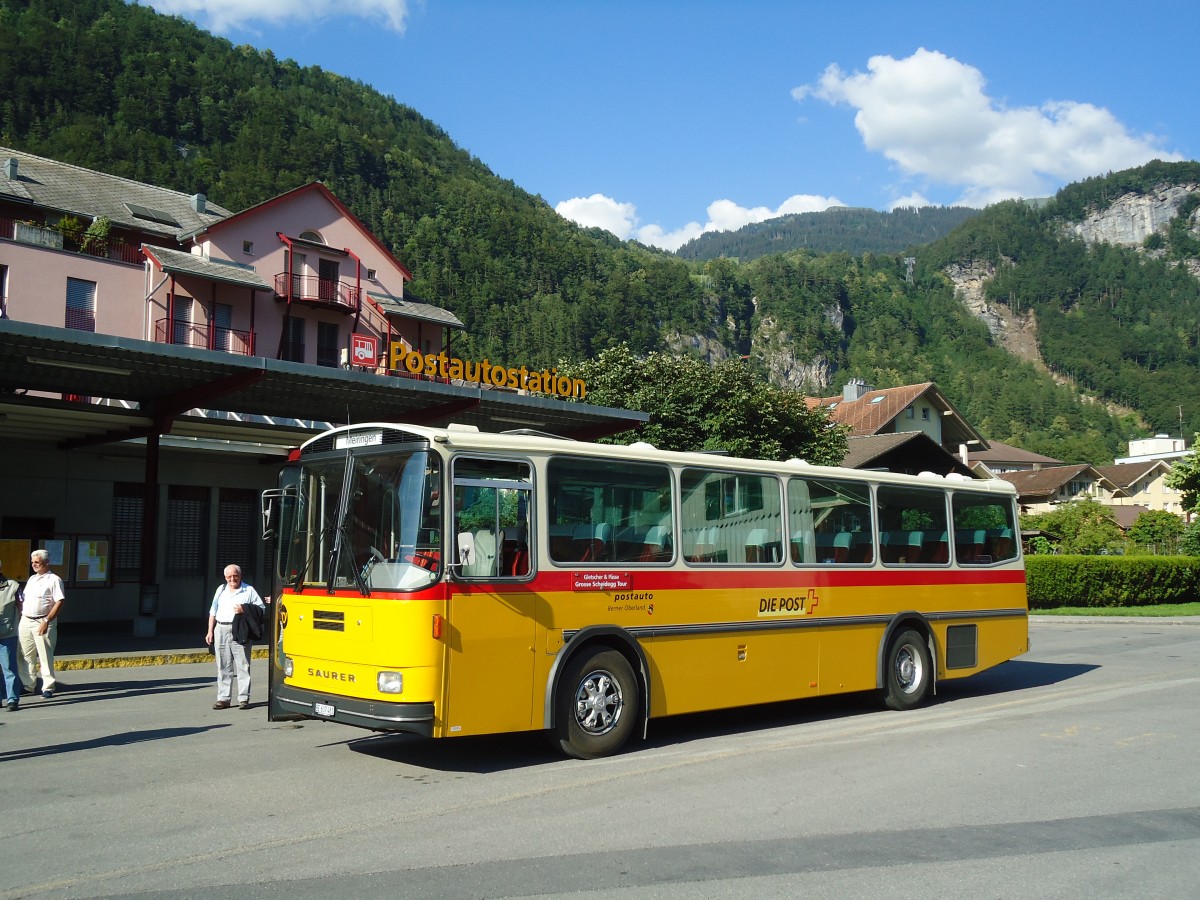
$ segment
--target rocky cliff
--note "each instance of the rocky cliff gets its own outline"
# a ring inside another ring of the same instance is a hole
[[[1200,191],[1200,185],[1194,184],[1163,185],[1150,192],[1142,194],[1129,193],[1120,197],[1103,209],[1094,212],[1081,221],[1068,223],[1063,226],[1063,235],[1077,237],[1090,244],[1099,242],[1128,247],[1142,247],[1146,239],[1152,234],[1165,232],[1176,215],[1179,207],[1189,195]],[[1193,229],[1200,227],[1199,210],[1192,215]]]

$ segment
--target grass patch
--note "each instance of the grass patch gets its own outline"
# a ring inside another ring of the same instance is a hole
[[[1120,608],[1121,607],[1062,607],[1047,609],[1031,609],[1029,613],[1033,616],[1044,615],[1069,615],[1103,617],[1108,616],[1143,617],[1147,618],[1185,616],[1200,616],[1200,602],[1155,605]]]

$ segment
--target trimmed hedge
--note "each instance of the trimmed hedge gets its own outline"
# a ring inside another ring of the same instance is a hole
[[[1060,556],[1035,555],[1026,557],[1028,602],[1031,609],[1047,609],[1061,607],[1127,607],[1194,602],[1200,599],[1200,558],[1180,556],[1147,556],[1139,557],[1066,555]]]

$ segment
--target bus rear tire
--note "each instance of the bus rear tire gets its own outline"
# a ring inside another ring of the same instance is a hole
[[[626,658],[615,650],[605,649],[591,652],[583,652],[570,662],[556,692],[555,736],[563,752],[577,759],[592,759],[616,753],[632,733],[638,715],[639,697],[634,672]]]
[[[932,679],[932,660],[927,644],[918,631],[906,629],[896,635],[889,646],[886,659],[884,701],[887,707],[894,710],[908,710],[917,706],[926,698]]]

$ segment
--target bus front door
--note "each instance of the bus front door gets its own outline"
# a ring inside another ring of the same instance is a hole
[[[458,584],[452,585],[449,613],[447,699],[444,720],[445,734],[449,736],[522,731],[533,727],[533,696],[535,617],[536,594],[525,585],[511,585],[511,591],[494,584]]]

